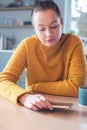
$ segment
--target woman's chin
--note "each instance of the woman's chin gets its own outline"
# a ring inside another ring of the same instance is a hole
[[[56,43],[48,43],[46,44],[45,45],[45,46],[50,47],[52,47],[56,45]]]

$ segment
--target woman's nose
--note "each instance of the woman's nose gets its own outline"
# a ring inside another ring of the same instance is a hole
[[[46,29],[46,36],[48,36],[52,35],[52,33],[51,29]]]

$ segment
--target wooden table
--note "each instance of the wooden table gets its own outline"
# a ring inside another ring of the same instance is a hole
[[[87,130],[87,106],[82,106],[78,104],[78,100],[77,98],[67,97],[56,96],[44,95],[48,98],[49,98],[54,101],[61,102],[69,102],[74,104],[72,108],[70,109],[55,109],[54,111],[44,110],[36,112],[37,111],[30,110],[21,106],[17,106],[12,103],[9,101],[0,96],[0,130]]]

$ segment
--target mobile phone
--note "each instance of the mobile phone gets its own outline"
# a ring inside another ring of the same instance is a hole
[[[72,108],[73,104],[74,103],[61,102],[52,102],[52,107],[55,108],[64,109],[68,109]]]

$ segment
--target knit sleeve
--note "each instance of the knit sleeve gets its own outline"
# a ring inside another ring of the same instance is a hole
[[[64,79],[60,81],[50,82],[41,82],[34,85],[33,90],[35,92],[40,92],[50,94],[56,95],[71,96],[78,96],[78,90],[79,86],[83,85],[85,84],[86,74],[86,64],[84,55],[83,50],[82,44],[78,44],[73,51],[70,59],[68,68],[69,70],[67,75],[66,73],[66,78],[64,78]]]
[[[15,103],[17,103],[17,97],[22,94],[26,92],[25,90],[16,85],[16,83],[20,78],[21,75],[23,71],[26,66],[26,49],[24,41],[17,47],[17,48],[14,52],[5,68],[4,69],[0,74],[0,95],[1,95],[14,102]]]

